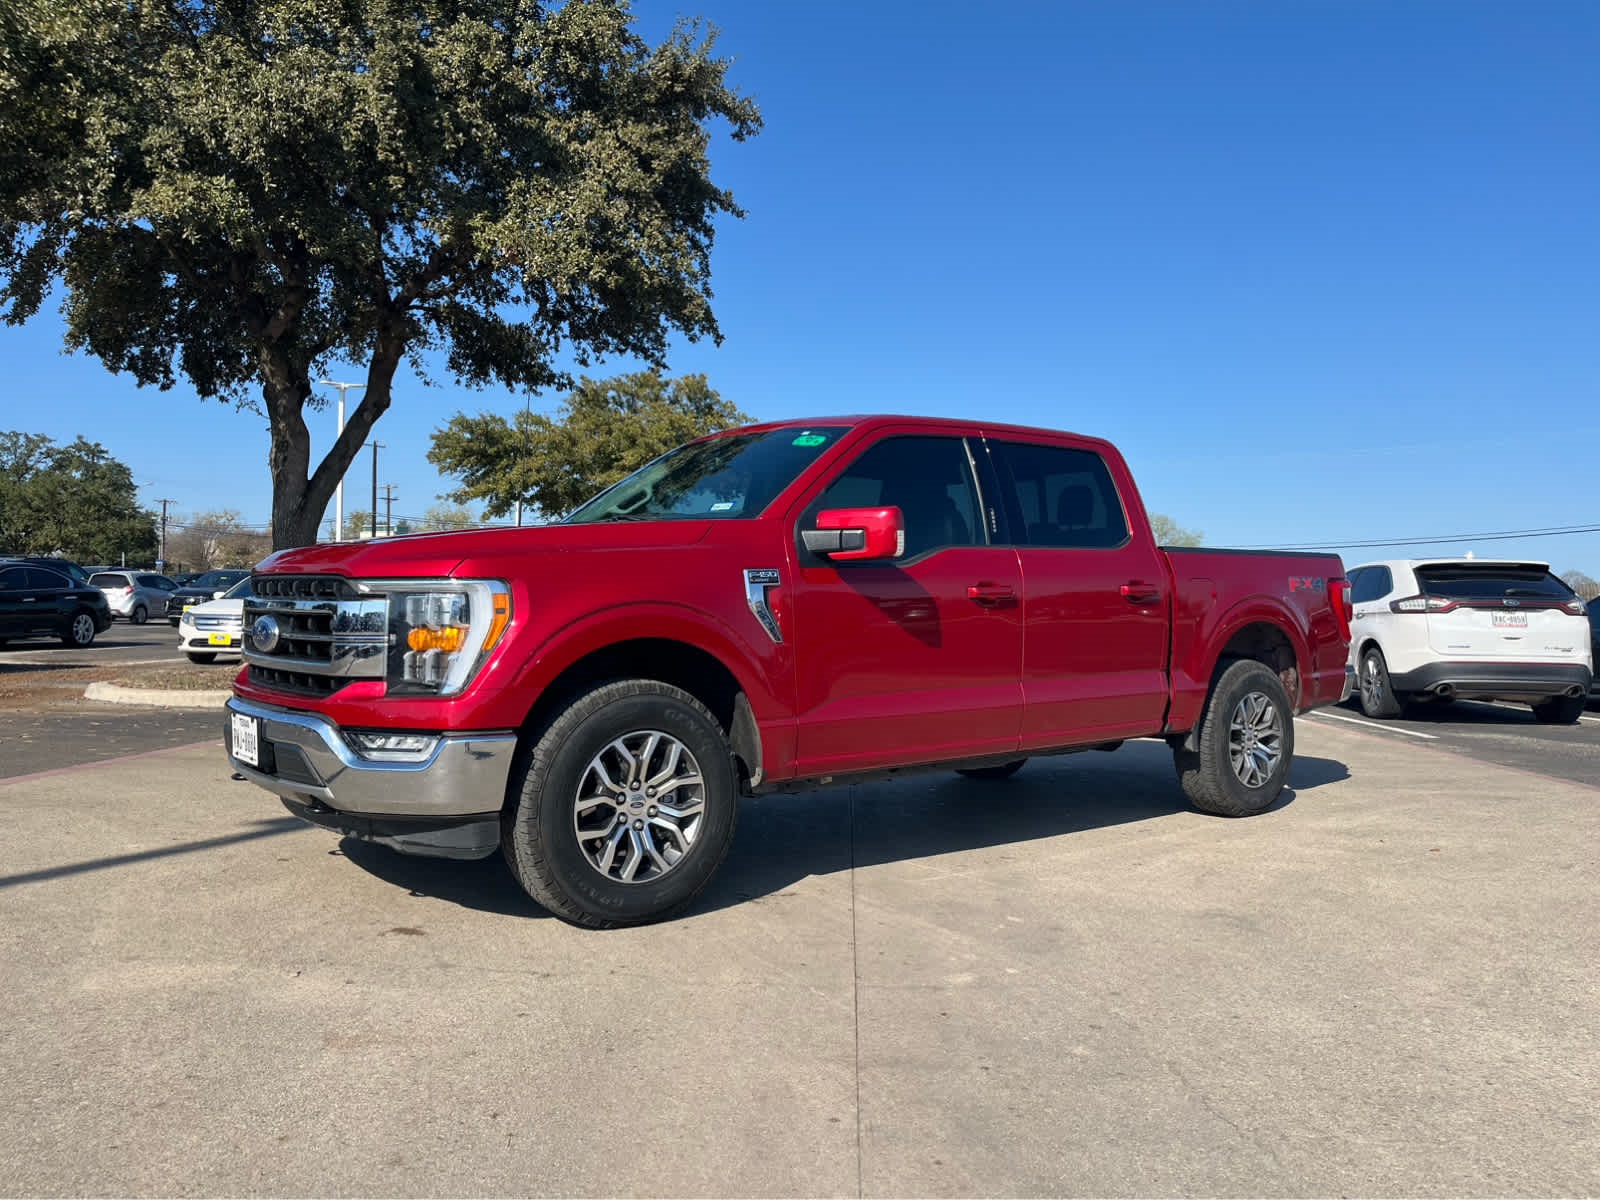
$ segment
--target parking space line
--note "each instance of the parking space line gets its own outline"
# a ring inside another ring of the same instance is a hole
[[[1437,736],[1392,725],[1360,719],[1344,715],[1321,711],[1309,715],[1316,717],[1343,721],[1378,730],[1400,734],[1426,740],[1439,740]]]
[[[1510,711],[1527,711],[1527,705],[1498,701],[1481,701],[1480,703]],[[1586,723],[1600,723],[1600,716],[1581,714],[1577,720]]]

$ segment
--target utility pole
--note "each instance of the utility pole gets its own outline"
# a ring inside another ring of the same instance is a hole
[[[377,522],[376,518],[378,494],[378,451],[384,444],[375,441],[370,444],[372,451],[372,524],[373,536],[377,537]]]
[[[337,408],[337,432],[336,437],[342,435],[345,424],[345,399],[347,390],[354,388],[365,390],[366,385],[354,383],[343,383],[321,378],[317,384],[339,389],[339,396]],[[335,541],[343,540],[343,497],[344,473],[342,472],[336,488]]]
[[[397,485],[393,483],[388,483],[382,486],[385,493],[385,536],[391,536],[393,531],[392,516],[392,504]]]
[[[167,509],[169,505],[176,502],[168,499],[162,499],[158,501],[162,507],[160,531],[160,546],[159,561],[156,568],[160,571],[165,571],[166,560]]]

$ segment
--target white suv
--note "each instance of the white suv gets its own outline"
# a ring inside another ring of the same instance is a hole
[[[1384,560],[1349,570],[1353,608],[1351,662],[1357,674],[1359,704],[1369,718],[1397,716],[1408,703],[1465,699],[1501,699],[1528,702],[1540,723],[1575,724],[1585,707],[1594,668],[1585,603],[1543,563],[1470,559]]]

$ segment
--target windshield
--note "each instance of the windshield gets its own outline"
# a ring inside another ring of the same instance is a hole
[[[229,587],[238,581],[241,577],[241,572],[233,570],[214,570],[203,574],[192,581],[188,586],[192,588],[213,589]],[[244,573],[242,578],[248,578],[248,573]]]
[[[842,426],[792,427],[733,435],[688,444],[667,453],[606,490],[568,515],[564,524],[663,519],[737,519],[757,516],[770,502],[848,428]]]
[[[247,577],[238,582],[226,592],[222,598],[228,599],[249,598],[251,579]]]

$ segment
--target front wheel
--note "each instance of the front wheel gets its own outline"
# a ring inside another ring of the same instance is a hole
[[[731,845],[738,809],[738,781],[725,732],[707,708],[689,692],[656,680],[625,680],[602,685],[575,700],[544,729],[525,756],[502,820],[502,848],[511,869],[531,897],[558,917],[578,925],[605,928],[642,924],[668,917],[689,904],[716,872]]]
[[[1558,696],[1531,705],[1532,711],[1537,721],[1542,724],[1576,724],[1586,709],[1587,697],[1583,695],[1572,697]]]
[[[95,623],[92,615],[87,611],[78,611],[72,618],[65,633],[61,637],[62,644],[69,648],[86,648],[92,645],[96,635]]]
[[[1221,672],[1207,700],[1196,737],[1197,750],[1174,747],[1174,760],[1184,792],[1197,809],[1221,815],[1244,816],[1263,812],[1276,800],[1287,779],[1293,757],[1293,714],[1288,695],[1277,673],[1256,660],[1238,660]]]
[[[146,623],[148,616],[148,611],[146,607],[142,605],[137,605],[131,613],[129,618],[131,623],[136,626],[141,626]]]

